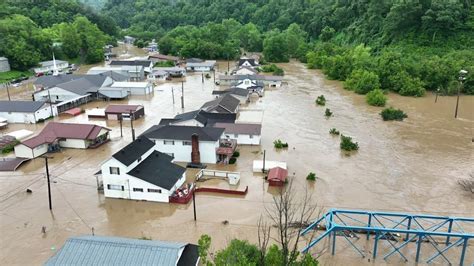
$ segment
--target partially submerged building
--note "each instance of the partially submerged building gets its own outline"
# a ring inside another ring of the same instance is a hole
[[[173,156],[158,151],[158,144],[145,137],[140,137],[116,153],[108,160],[102,164],[101,169],[105,197],[162,202],[169,202],[169,197],[179,188],[185,183],[186,178],[185,173],[186,169],[173,163]]]
[[[65,265],[149,265],[172,266],[195,266],[199,265],[199,254],[197,245],[154,240],[144,240],[125,238],[88,235],[68,238],[65,243],[45,264],[46,266]]]
[[[283,77],[279,76],[263,75],[220,75],[219,78],[220,84],[225,85],[232,85],[239,82],[240,81],[248,80],[252,82],[262,82],[265,86],[274,87],[280,87],[282,84]]]
[[[49,117],[56,116],[57,113],[50,105],[43,101],[0,101],[0,117],[4,118],[10,123],[18,123],[33,124],[48,119]]]
[[[119,66],[127,66],[132,67],[141,66],[145,72],[150,73],[152,70],[153,66],[153,62],[150,60],[112,60],[109,65],[110,66],[114,67]]]
[[[224,144],[223,137],[224,133],[224,129],[220,128],[207,127],[189,126],[161,125],[155,125],[143,133],[142,136],[146,137],[155,142],[157,146],[157,150],[167,154],[175,158],[176,161],[189,163],[193,162],[191,154],[193,150],[197,151],[200,156],[200,162],[205,163],[214,164],[220,162],[226,162],[232,154],[229,154],[229,150],[219,150]],[[229,148],[234,151],[237,143],[233,143]],[[193,142],[193,135],[197,136]]]
[[[145,115],[144,111],[144,107],[141,105],[109,105],[105,110],[104,115],[107,120],[119,120],[130,119],[135,120],[144,116]]]
[[[59,71],[69,68],[69,63],[66,61],[61,60],[57,60],[53,59],[53,60],[39,62],[39,66],[33,69],[35,73],[53,73],[54,70],[58,70]]]
[[[212,126],[219,128],[224,128],[224,139],[232,139],[236,140],[238,145],[260,145],[261,139],[261,124],[253,124],[245,123],[247,124],[239,123],[216,123]]]
[[[205,103],[200,109],[206,112],[211,113],[238,113],[239,108],[240,100],[234,97],[230,94],[226,94],[221,97],[219,97],[216,99]]]
[[[22,142],[15,147],[15,156],[23,158],[35,158],[49,152],[54,152],[59,150],[62,148],[76,148],[80,149],[95,148],[110,140],[109,139],[109,133],[110,129],[101,126],[90,124],[58,123],[60,122],[49,122],[42,130],[39,134]]]
[[[203,62],[191,62],[186,64],[186,69],[187,71],[196,72],[206,72],[213,71],[216,65],[216,61],[214,60],[207,60]]]
[[[223,90],[214,90],[212,93],[212,95],[214,95],[218,97],[222,97],[228,94],[237,99],[240,101],[240,104],[244,104],[249,102],[250,92],[249,90],[242,88],[234,87],[229,89]]]
[[[198,127],[210,126],[218,122],[233,123],[237,118],[237,113],[213,113],[207,112],[203,110],[196,110],[176,115],[174,118],[162,119],[160,122],[161,125],[166,125],[189,126],[200,126]]]

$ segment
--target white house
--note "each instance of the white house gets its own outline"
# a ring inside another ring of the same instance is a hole
[[[255,59],[249,58],[240,58],[238,62],[238,67],[249,67],[253,68],[259,65],[257,61]]]
[[[264,84],[265,86],[274,87],[280,87],[282,84],[283,77],[281,76],[263,75],[220,75],[219,78],[221,84],[224,85],[230,85],[247,79],[252,81],[253,82],[260,82]]]
[[[152,141],[144,137],[140,137],[116,153],[108,160],[102,164],[101,169],[105,197],[162,202],[169,202],[169,197],[186,182],[186,169],[176,164],[172,163],[173,157],[157,151],[157,145]]]
[[[200,154],[200,162],[203,163],[215,164],[220,160],[216,150],[220,147],[220,141],[223,137],[224,129],[220,128],[207,127],[187,126],[163,125],[155,125],[143,133],[142,135],[148,138],[156,143],[158,151],[165,153],[175,158],[176,161],[181,162],[192,162],[191,158],[192,146],[192,137],[195,133],[198,137],[198,150]]]
[[[109,140],[109,133],[110,129],[92,124],[81,124],[67,123],[49,122],[38,135],[26,140],[14,147],[16,157],[25,158],[35,158],[49,152],[60,150],[60,148],[75,148],[79,149],[96,148]]]
[[[61,70],[66,69],[69,67],[69,63],[67,61],[59,60],[51,60],[47,61],[44,61],[39,63],[39,64],[41,66],[34,68],[34,72],[37,73],[45,73],[52,72],[56,69],[54,69],[54,64],[56,64],[56,66],[57,70]]]
[[[253,68],[249,66],[241,66],[233,73],[236,75],[254,75],[258,74],[258,71]]]
[[[162,70],[156,70],[149,74],[148,73],[147,79],[150,81],[164,81],[168,79],[169,75],[170,74],[166,71]]]
[[[103,67],[99,66],[90,68],[87,73],[89,75],[101,74],[102,73],[111,71],[115,73],[118,73],[122,75],[127,77],[127,80],[134,81],[140,81],[145,79],[145,74],[144,67],[140,65],[133,66],[123,65],[116,65],[114,66],[107,66]]]
[[[123,91],[128,93],[130,95],[146,95],[152,93],[153,91],[152,83],[148,82],[115,82],[109,86],[107,86],[113,89],[119,89]]]
[[[212,126],[219,128],[224,128],[224,134],[223,139],[235,139],[238,145],[260,145],[261,139],[261,124],[246,124],[240,123],[242,124],[226,123],[217,123]]]
[[[213,70],[216,64],[216,61],[214,60],[207,60],[203,62],[191,62],[186,64],[186,70],[189,71],[193,71],[200,72],[200,71],[204,72],[208,72]]]
[[[57,112],[55,108],[51,108],[50,104],[40,101],[0,101],[0,117],[7,119],[8,123],[22,123],[29,124],[36,123],[40,121],[44,120],[52,116],[56,116]]]

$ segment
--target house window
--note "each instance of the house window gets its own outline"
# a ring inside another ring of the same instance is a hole
[[[115,190],[124,191],[124,186],[120,185],[118,185],[108,184],[107,187],[108,190]]]
[[[140,156],[137,160],[137,162],[140,162],[142,159]]]
[[[120,169],[117,167],[109,167],[110,174],[116,175],[120,175]]]
[[[143,192],[143,188],[133,188],[133,191],[136,192]]]
[[[59,99],[59,96],[57,94],[56,99]]]
[[[252,139],[253,137],[253,135],[249,135],[249,138]]]
[[[150,187],[147,191],[151,193],[162,193],[162,190],[160,189],[150,189]]]
[[[173,145],[176,143],[174,141],[168,140],[164,140],[164,145]]]
[[[238,134],[234,134],[234,136],[236,139],[239,135]]]
[[[192,145],[191,141],[183,141],[182,144],[184,146],[188,146]]]

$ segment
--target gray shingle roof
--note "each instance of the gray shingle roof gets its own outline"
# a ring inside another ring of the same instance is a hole
[[[151,63],[151,61],[149,60],[114,60],[110,62],[111,67],[112,66],[137,66],[150,67]]]
[[[171,162],[174,158],[158,151],[154,151],[144,160],[139,163],[136,167],[127,173],[127,174],[135,177],[147,182],[168,190],[170,190],[182,176],[186,169],[182,167]]]
[[[190,141],[193,134],[197,134],[200,141],[215,141],[219,140],[224,131],[223,128],[199,127],[189,126],[155,125],[143,133],[142,135],[151,139],[181,140]]]
[[[59,84],[67,82],[78,79],[82,78],[86,75],[61,75],[55,76],[49,75],[51,76],[42,76],[37,79],[34,83],[36,85],[41,85],[45,88],[53,87]]]
[[[81,236],[69,238],[61,249],[44,264],[47,265],[148,265],[175,266],[180,258],[180,252],[188,244],[151,240],[143,240],[112,237],[90,236]]]
[[[215,100],[207,102],[201,107],[201,109],[207,112],[229,113],[235,113],[240,103],[240,100],[228,94],[225,95]]]
[[[144,137],[140,137],[120,150],[111,156],[116,159],[125,165],[128,166],[131,164],[152,148],[155,144],[154,142]]]
[[[45,105],[47,103],[40,101],[0,101],[0,112],[20,112],[31,113],[35,112]]]
[[[68,91],[75,93],[79,95],[85,95],[92,92],[97,92],[99,88],[101,88],[105,81],[107,77],[108,76],[100,75],[85,75],[83,78],[64,83],[57,85],[57,87],[61,88]]]

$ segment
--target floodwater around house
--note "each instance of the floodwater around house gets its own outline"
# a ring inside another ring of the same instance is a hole
[[[292,62],[280,65],[285,69],[285,86],[265,91],[264,98],[256,98],[245,108],[263,110],[262,147],[239,147],[241,155],[235,166],[207,166],[213,168],[242,172],[239,189],[250,188],[246,197],[237,197],[208,194],[196,194],[197,222],[193,220],[193,204],[183,205],[108,199],[97,191],[94,173],[98,171],[100,163],[131,141],[130,123],[124,122],[122,139],[119,124],[98,119],[88,120],[85,114],[75,117],[59,116],[55,121],[90,123],[106,126],[112,129],[110,142],[94,150],[65,149],[58,153],[51,154],[50,164],[53,211],[48,210],[47,190],[43,159],[36,159],[25,164],[15,173],[0,172],[0,233],[0,264],[40,264],[57,251],[68,237],[87,234],[110,235],[137,238],[144,236],[163,240],[196,242],[201,234],[209,234],[213,240],[213,248],[219,249],[235,237],[256,241],[256,224],[261,214],[265,215],[265,206],[271,205],[274,190],[270,190],[260,174],[252,174],[252,160],[263,158],[261,153],[264,149],[268,160],[286,161],[291,178],[295,179],[294,190],[301,191],[307,183],[305,177],[310,172],[315,172],[319,179],[308,188],[313,194],[312,204],[317,204],[321,209],[344,208],[474,217],[474,197],[458,187],[457,180],[474,172],[473,161],[474,96],[461,96],[459,118],[454,120],[455,97],[441,97],[434,104],[434,96],[430,94],[422,98],[411,98],[390,94],[388,105],[404,110],[409,118],[402,122],[383,122],[379,116],[380,108],[367,106],[364,97],[342,89],[341,82],[326,80],[319,71],[306,69],[302,63]],[[192,74],[184,78],[184,111],[180,106],[181,82],[177,80],[158,85],[151,96],[131,96],[128,100],[110,103],[144,104],[146,116],[134,122],[137,135],[161,119],[200,107],[204,102],[212,99],[211,90],[218,88],[210,78],[202,83],[200,74]],[[327,251],[321,258],[325,265],[374,263],[360,257],[346,246],[337,252],[342,256],[331,257]],[[327,133],[333,126],[359,143],[359,151],[348,156],[340,151],[338,138]],[[43,125],[17,125],[9,125],[8,131],[25,128],[38,133]],[[280,151],[273,150],[273,142],[277,138],[289,143],[289,149]],[[327,100],[326,107],[317,107],[313,101],[323,93]],[[82,107],[86,109],[106,107],[109,102],[92,102]],[[17,91],[12,99],[31,99],[27,92]],[[467,264],[474,262],[474,246],[468,248]],[[202,185],[227,186],[222,181],[212,180]],[[327,120],[323,112],[327,106],[335,114]],[[227,62],[219,62],[222,72],[227,71]],[[196,170],[188,170],[188,180],[192,180]],[[390,258],[389,263],[400,263],[399,258]],[[2,89],[0,99],[7,99]],[[26,188],[30,188],[34,193],[26,194]],[[380,257],[376,264],[384,264]],[[41,232],[45,225],[46,235]],[[322,250],[322,245],[313,251]]]

